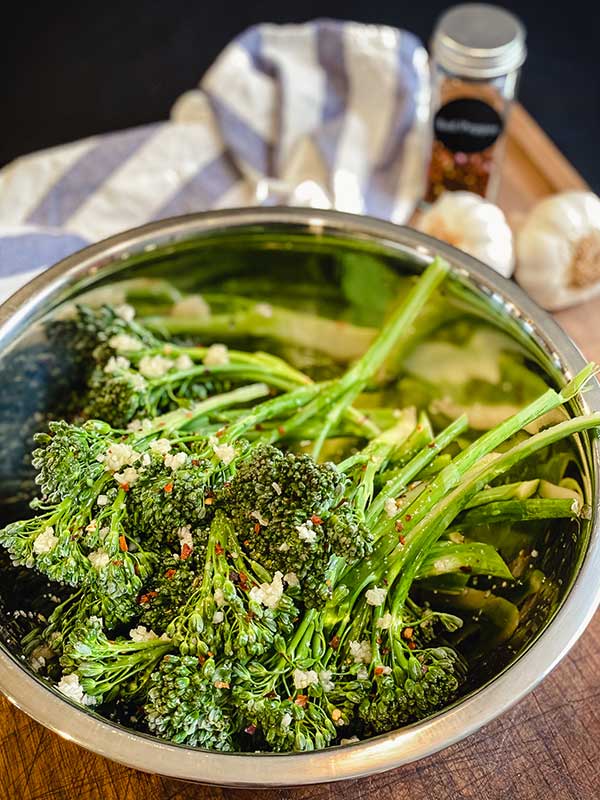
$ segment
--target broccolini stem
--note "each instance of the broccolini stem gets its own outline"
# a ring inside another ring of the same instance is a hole
[[[400,303],[368,349],[342,377],[332,383],[330,387],[298,414],[288,426],[290,430],[303,424],[314,415],[328,408],[327,419],[320,435],[313,448],[313,457],[317,458],[330,429],[337,421],[343,410],[352,404],[358,395],[379,370],[394,348],[398,348],[406,341],[411,340],[411,326],[428,299],[448,274],[449,264],[437,257],[424,271],[414,286]]]
[[[498,501],[478,506],[461,515],[457,521],[458,526],[472,526],[510,521],[523,521],[547,519],[572,518],[578,517],[580,512],[580,503],[574,498],[547,499],[543,498],[534,498],[536,499]]]
[[[140,442],[152,437],[157,433],[171,433],[184,428],[198,418],[210,412],[238,404],[249,402],[269,395],[270,391],[264,382],[241,387],[228,392],[210,397],[196,404],[190,409],[181,408],[158,417],[153,420],[152,426],[133,437],[133,441]]]
[[[545,393],[511,417],[505,420],[480,437],[453,459],[450,464],[439,473],[430,484],[426,493],[422,493],[408,509],[403,511],[407,523],[404,527],[404,536],[417,525],[448,493],[458,485],[463,477],[469,470],[491,454],[497,447],[530,423],[572,398],[593,377],[597,370],[596,364],[589,364],[559,392],[549,388]]]
[[[450,444],[462,433],[468,428],[468,419],[466,415],[462,415],[445,428],[431,443],[422,450],[402,468],[398,472],[395,477],[386,483],[369,507],[366,520],[368,524],[373,525],[382,513],[386,498],[395,497],[404,491],[409,483],[446,447]]]
[[[451,523],[469,500],[486,485],[524,459],[544,448],[574,434],[600,427],[600,412],[590,415],[573,418],[543,430],[496,457],[482,467],[476,467],[464,475],[462,484],[444,497],[406,534],[404,545],[397,546],[391,556],[393,565],[386,578],[390,587],[399,576],[398,588],[395,594],[394,608],[401,607],[407,595],[420,563],[430,550],[431,546]]]

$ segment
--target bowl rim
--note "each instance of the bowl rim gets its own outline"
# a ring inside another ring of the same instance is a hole
[[[523,698],[561,661],[584,631],[600,602],[600,583],[595,579],[600,569],[600,527],[596,513],[599,503],[597,476],[600,462],[598,439],[592,446],[593,512],[588,548],[569,592],[555,616],[539,636],[519,658],[486,685],[435,716],[405,728],[361,742],[308,753],[285,754],[221,753],[172,744],[142,733],[133,732],[67,700],[24,668],[23,664],[0,643],[0,689],[13,704],[62,737],[110,759],[140,770],[194,782],[241,787],[273,787],[322,783],[355,778],[395,768],[430,755],[474,733]],[[477,260],[444,243],[409,228],[368,217],[327,210],[271,207],[209,211],[158,221],[116,235],[73,254],[31,280],[0,306],[0,351],[5,350],[35,316],[61,303],[74,285],[84,286],[119,269],[130,255],[197,237],[248,226],[295,226],[311,234],[325,233],[351,240],[370,240],[426,263],[438,253],[449,261],[455,274],[463,275],[521,324],[567,378],[574,375],[586,362],[576,346],[555,322],[516,286]],[[595,381],[582,402],[586,410],[600,410],[600,388]]]

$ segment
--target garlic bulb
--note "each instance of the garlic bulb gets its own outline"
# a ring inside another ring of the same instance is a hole
[[[511,277],[514,265],[514,254],[512,233],[501,210],[496,206],[473,193],[464,191],[444,192],[421,217],[417,224],[418,229],[430,235],[447,242],[487,264],[506,277]]]
[[[600,199],[591,192],[577,192],[573,191],[555,195],[542,200],[529,214],[517,235],[518,264],[516,278],[526,291],[541,305],[550,310],[560,309],[600,294]]]

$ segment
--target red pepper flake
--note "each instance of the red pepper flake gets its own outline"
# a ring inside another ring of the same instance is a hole
[[[186,418],[188,419],[192,419],[193,417],[193,412],[189,411],[188,410],[185,414]]]
[[[324,523],[323,522],[322,518],[317,515],[313,514],[310,519],[314,525],[321,525]]]
[[[381,637],[377,637],[376,641],[379,646],[382,642],[382,641]]]
[[[192,465],[192,466],[196,467],[200,466],[200,461],[197,459],[192,459],[191,463]]]
[[[225,551],[222,545],[218,542],[215,545],[215,552],[218,556],[223,555]]]
[[[172,568],[168,568],[165,573],[165,577],[169,580],[170,580],[174,577],[176,573],[176,569]]]
[[[127,552],[128,548],[125,536],[121,535],[119,538],[119,549],[123,552]]]
[[[334,635],[330,641],[329,640],[329,645],[333,650],[337,650],[339,648],[340,642],[340,638],[338,635]]]
[[[158,595],[158,591],[149,591],[139,597],[137,602],[141,605],[149,602]]]
[[[390,648],[386,647],[382,647],[381,650],[382,655],[388,655],[390,652]]]
[[[206,659],[203,655],[199,655],[198,658],[198,662],[200,666],[203,666],[206,661]]]
[[[116,559],[112,561],[112,564],[117,567],[121,567],[123,565],[123,561],[120,559]]]
[[[282,436],[285,435],[286,431],[284,426],[280,425],[277,429],[279,434]]]
[[[173,483],[171,482],[172,483],[167,483],[163,488],[165,493],[171,493],[173,489]]]
[[[130,487],[128,483],[122,483],[124,484],[120,484],[120,487],[123,491],[127,493],[129,491]]]
[[[409,641],[408,644],[409,649],[411,650],[415,650],[417,646],[415,642],[413,641]]]
[[[240,586],[245,592],[248,588],[248,577],[245,573],[241,572],[239,574],[239,580]]]
[[[294,701],[295,705],[296,705],[302,708],[306,707],[306,706],[308,702],[308,697],[305,695],[298,695]]]
[[[219,689],[229,689],[230,687],[230,682],[218,680],[214,682],[214,686]]]
[[[400,534],[398,538],[399,538],[399,543],[403,546],[405,545],[406,541],[405,536],[401,534]]]
[[[205,505],[211,506],[214,502],[214,498],[212,497],[206,497],[204,501]]]
[[[412,515],[411,514],[407,514],[405,515],[405,519],[407,522],[411,521],[412,517]]]
[[[403,630],[402,634],[403,638],[408,639],[412,639],[414,631],[412,627],[408,627]]]
[[[384,667],[380,665],[374,668],[374,674],[377,676],[382,675],[384,672]]]
[[[215,434],[217,438],[221,438],[225,433],[226,429],[224,427],[220,429]]]
[[[256,616],[254,612],[250,611],[249,610],[245,616],[246,621],[251,622],[255,617]]]
[[[260,533],[261,529],[261,526],[257,521],[254,525],[254,533],[256,534]]]
[[[185,560],[190,557],[190,556],[192,552],[192,548],[186,543],[185,542],[182,546],[180,558],[182,559],[180,560]]]
[[[252,736],[256,733],[257,727],[256,725],[252,724],[250,725],[244,729],[245,733],[246,733]]]
[[[427,445],[429,449],[434,449],[437,447],[437,443],[434,441],[432,442],[431,442]]]
[[[398,520],[395,524],[395,529],[398,533],[399,532],[403,531],[403,524],[399,521]]]
[[[250,541],[247,539],[243,541],[243,545],[246,547],[249,547],[250,545]]]

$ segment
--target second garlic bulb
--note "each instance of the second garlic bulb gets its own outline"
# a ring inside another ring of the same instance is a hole
[[[444,241],[484,262],[505,277],[510,277],[514,267],[514,253],[512,233],[501,210],[496,206],[473,193],[464,191],[445,192],[421,217],[417,224],[419,230]]]

